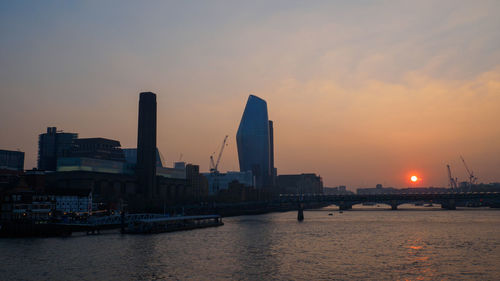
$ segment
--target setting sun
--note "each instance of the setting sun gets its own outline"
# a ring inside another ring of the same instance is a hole
[[[416,176],[411,176],[410,180],[413,182],[416,182],[418,179],[418,177]]]

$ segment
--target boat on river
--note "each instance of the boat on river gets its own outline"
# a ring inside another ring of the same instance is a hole
[[[201,215],[199,216],[190,216],[168,217],[154,218],[138,220],[130,222],[123,230],[124,233],[135,234],[148,234],[168,232],[184,230],[188,230],[200,228],[222,226],[223,224],[221,215]]]

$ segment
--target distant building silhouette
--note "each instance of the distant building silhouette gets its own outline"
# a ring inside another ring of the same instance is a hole
[[[290,194],[319,194],[323,193],[323,185],[322,178],[313,173],[302,173],[304,174],[280,175],[277,178],[277,184],[281,193]]]
[[[323,193],[327,195],[339,195],[354,194],[354,193],[346,189],[346,186],[342,185],[341,186],[333,187],[323,187]]]
[[[125,156],[119,141],[110,139],[102,138],[80,138],[74,140],[74,146],[69,156],[72,157],[84,157],[98,159],[117,161],[125,162]]]
[[[208,181],[208,190],[209,194],[214,195],[218,193],[219,191],[228,189],[231,182],[237,182],[245,186],[254,187],[254,178],[251,171],[237,172],[231,171],[226,172],[228,173],[205,173],[203,174]]]
[[[200,174],[198,165],[188,164],[185,167],[186,174],[186,178],[188,181],[188,183],[191,187],[191,192],[190,196],[193,200],[197,201],[204,197],[208,194],[208,183],[207,178]]]
[[[247,102],[236,136],[240,170],[242,172],[251,171],[255,177],[255,183],[256,187],[261,188],[272,184],[270,180],[271,176],[271,150],[271,144],[267,105],[266,101],[253,95],[250,95]]]
[[[137,157],[137,166],[136,168],[139,186],[139,192],[147,199],[151,200],[155,197],[156,183],[156,151],[157,121],[157,111],[156,94],[149,92],[140,93],[139,105],[138,128]]]
[[[23,171],[24,169],[24,161],[25,153],[20,151],[0,150],[0,169],[14,170],[19,171]]]
[[[68,133],[60,131],[58,132],[56,127],[48,127],[47,132],[39,135],[39,139],[38,146],[39,144],[38,157],[38,169],[40,170],[55,171],[57,168],[57,161],[58,157],[67,156],[73,148],[74,144],[74,139],[78,138],[78,134],[74,133]]]

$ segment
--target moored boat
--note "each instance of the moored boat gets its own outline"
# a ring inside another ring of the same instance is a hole
[[[139,220],[131,222],[124,228],[123,232],[133,234],[146,234],[168,232],[201,228],[219,226],[223,225],[222,218],[220,215],[203,215],[199,216],[191,216],[169,217],[154,218]]]

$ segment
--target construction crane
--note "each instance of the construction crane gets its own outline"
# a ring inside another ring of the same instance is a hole
[[[478,178],[472,173],[474,172],[470,170],[467,165],[463,157],[461,155],[460,157],[463,163],[469,177],[469,188],[472,189],[473,185],[475,185],[477,181]]]
[[[228,135],[226,135],[224,139],[220,150],[217,159],[215,163],[214,160],[213,153],[210,157],[210,172],[213,173],[218,173],[218,166],[220,162],[222,154],[224,149],[227,144]]]
[[[453,191],[458,191],[457,183],[458,179],[457,178],[453,178],[451,172],[450,166],[449,164],[445,165],[447,166],[448,175],[450,187],[452,190]]]

